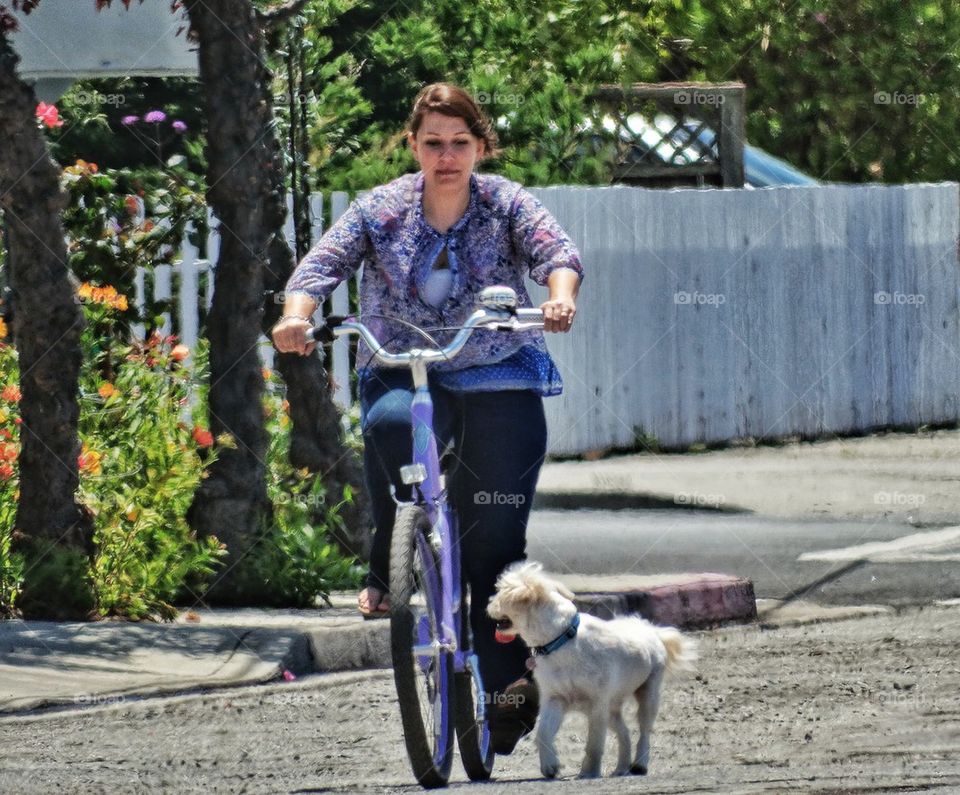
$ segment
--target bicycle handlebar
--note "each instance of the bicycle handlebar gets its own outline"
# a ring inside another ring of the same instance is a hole
[[[542,310],[534,308],[517,308],[504,304],[494,306],[488,305],[478,309],[471,315],[448,345],[439,350],[415,348],[405,353],[389,353],[363,323],[350,317],[328,316],[323,326],[312,328],[305,333],[308,342],[328,342],[337,337],[353,334],[360,336],[366,343],[377,360],[385,366],[394,367],[408,366],[415,361],[430,363],[449,360],[462,350],[475,328],[488,328],[505,331],[523,331],[543,328],[544,322]]]

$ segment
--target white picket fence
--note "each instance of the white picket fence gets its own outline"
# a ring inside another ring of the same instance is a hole
[[[632,444],[638,433],[656,437],[666,448],[743,437],[767,438],[856,432],[876,427],[948,423],[960,420],[960,262],[960,191],[955,183],[935,185],[879,186],[830,185],[752,190],[650,190],[620,186],[607,188],[566,186],[533,190],[579,245],[587,271],[574,333],[550,336],[548,343],[566,382],[563,396],[546,400],[551,453],[568,454]],[[186,242],[182,262],[157,273],[151,289],[157,298],[176,296],[181,334],[188,345],[198,336],[197,308],[202,300],[209,307],[212,279],[201,296],[198,285],[217,254],[214,230],[205,260]],[[347,342],[338,341],[333,354],[338,403],[350,403]],[[321,232],[323,198],[315,195],[310,206],[315,239]],[[333,295],[334,313],[349,312],[346,284]],[[348,195],[330,195],[331,216],[335,219],[347,208]],[[265,363],[272,364],[272,349],[265,339],[261,349]],[[546,290],[530,283],[533,301],[543,300]]]

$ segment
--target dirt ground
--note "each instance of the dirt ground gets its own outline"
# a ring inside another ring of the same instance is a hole
[[[735,627],[700,633],[701,659],[698,676],[668,681],[653,742],[650,776],[582,782],[573,778],[582,754],[585,721],[570,716],[559,734],[563,779],[549,784],[540,779],[534,739],[526,738],[512,756],[498,760],[494,781],[481,786],[466,784],[456,759],[453,787],[470,786],[487,795],[518,792],[667,793],[845,793],[960,792],[960,605],[908,609],[894,614],[794,627]],[[34,793],[215,792],[415,792],[404,750],[389,671],[307,677],[293,683],[172,698],[110,703],[81,710],[0,718],[0,792]],[[613,735],[608,740],[605,769],[613,767]]]

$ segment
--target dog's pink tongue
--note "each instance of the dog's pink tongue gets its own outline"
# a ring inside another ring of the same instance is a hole
[[[495,630],[495,638],[497,642],[506,644],[512,642],[515,636],[504,633],[499,630]]]

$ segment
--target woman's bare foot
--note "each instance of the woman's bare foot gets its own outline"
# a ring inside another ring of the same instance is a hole
[[[388,614],[389,610],[389,596],[377,588],[368,586],[361,591],[358,597],[358,607],[361,613],[365,616],[384,616]]]

